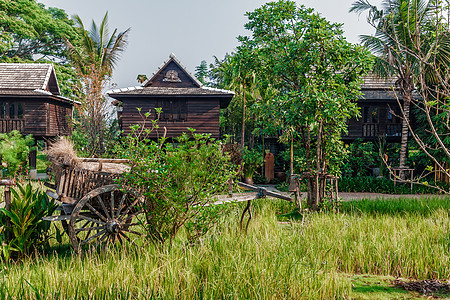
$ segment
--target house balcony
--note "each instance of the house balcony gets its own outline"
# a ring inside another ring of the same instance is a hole
[[[377,123],[364,123],[362,127],[362,137],[377,137],[379,134],[379,124]]]
[[[402,127],[401,124],[387,124],[386,127],[386,137],[401,137],[401,131]]]
[[[25,127],[25,120],[23,119],[0,119],[0,133],[6,133],[10,132],[14,130],[18,130],[19,132],[23,132]]]

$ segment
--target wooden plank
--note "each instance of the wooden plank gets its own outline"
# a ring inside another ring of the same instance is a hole
[[[59,183],[57,187],[56,192],[59,195],[61,195],[63,191],[63,188],[66,176],[66,170],[63,170],[60,179]]]
[[[62,215],[60,216],[53,216],[43,217],[42,220],[47,221],[66,221],[70,220],[71,216],[72,215]]]
[[[127,159],[118,159],[100,158],[77,158],[78,161],[85,162],[94,162],[111,163],[119,163],[117,164],[124,163],[129,163],[129,160]]]
[[[66,204],[73,204],[78,203],[76,202],[80,199],[76,199],[72,197],[68,196],[61,196],[60,201]]]
[[[204,205],[205,206],[215,205],[219,205],[229,203],[239,202],[243,202],[256,199],[257,194],[253,194],[249,195],[244,195],[236,196],[228,198],[223,198],[218,200],[213,203]]]
[[[240,182],[238,182],[238,185],[246,189],[258,192],[261,191],[264,195],[273,197],[285,200],[292,202],[293,200],[291,197],[285,196],[281,194],[270,191],[265,188],[261,187],[258,187],[244,183]]]
[[[54,192],[50,190],[46,190],[46,194],[50,197],[56,200],[59,200],[60,196],[59,198],[59,195]]]

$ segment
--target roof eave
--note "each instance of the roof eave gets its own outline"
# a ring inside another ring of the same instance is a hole
[[[121,97],[143,97],[150,98],[155,97],[162,98],[196,98],[200,97],[205,98],[216,98],[214,97],[223,98],[230,98],[230,99],[235,95],[231,94],[201,94],[185,95],[179,94],[181,95],[177,95],[171,94],[173,95],[163,94],[129,94],[122,93],[118,94],[108,94],[108,96],[112,98]]]

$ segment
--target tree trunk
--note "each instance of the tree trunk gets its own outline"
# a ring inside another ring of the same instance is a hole
[[[315,192],[315,197],[313,205],[313,211],[317,211],[319,203],[321,202],[321,198],[320,179],[321,168],[322,148],[323,120],[319,120],[319,125],[317,137],[316,168],[314,192]]]
[[[245,90],[245,86],[244,84],[243,101],[243,111],[242,128],[242,134],[241,147],[243,148],[245,144],[245,113],[246,103]]]
[[[410,117],[411,92],[408,92],[404,94],[403,99],[404,103],[403,104],[403,116],[402,121],[401,144],[400,153],[399,166],[401,168],[405,168],[406,166],[407,152],[409,129],[408,125]],[[400,172],[400,177],[404,179],[404,172]]]
[[[293,177],[294,173],[293,161],[294,157],[293,139],[293,138],[294,137],[291,137],[290,158],[290,180]]]

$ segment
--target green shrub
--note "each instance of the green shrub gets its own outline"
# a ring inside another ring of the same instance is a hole
[[[34,141],[31,135],[23,136],[17,131],[15,130],[8,133],[0,134],[0,153],[1,161],[6,164],[5,176],[6,175],[13,177],[22,169],[26,166],[29,152],[32,150],[31,147]]]
[[[264,158],[262,152],[259,150],[254,148],[252,149],[245,148],[243,151],[242,157],[244,164],[244,176],[247,178],[252,178],[257,168],[261,166],[264,162]]]
[[[53,199],[50,201],[47,195],[38,189],[34,190],[29,182],[26,186],[18,185],[16,189],[11,189],[12,195],[11,208],[10,212],[4,208],[0,209],[0,214],[2,215],[1,222],[0,238],[2,243],[2,253],[4,261],[10,258],[22,258],[26,255],[29,255],[33,250],[48,246],[50,235],[49,230],[51,225],[49,221],[42,220],[42,217],[51,216],[57,207]],[[10,227],[6,227],[6,220],[10,221]],[[8,242],[6,237],[9,234],[11,238]]]
[[[164,139],[157,141],[144,138],[150,131],[144,132],[140,126],[134,126],[132,134],[125,138],[123,148],[119,153],[130,161],[131,170],[123,174],[123,178],[119,181],[124,188],[130,188],[141,194],[145,199],[144,209],[146,217],[145,227],[151,240],[159,244],[173,239],[181,228],[186,228],[190,239],[195,240],[206,232],[215,222],[224,210],[224,206],[208,207],[214,200],[213,196],[218,193],[223,193],[227,191],[227,182],[234,172],[229,156],[223,153],[221,143],[204,134],[196,134],[192,129],[190,135],[184,134],[175,139],[176,144],[169,143]]]
[[[376,149],[374,144],[371,142],[364,142],[360,139],[356,139],[355,141],[347,146],[348,154],[344,162],[343,169],[343,173],[355,176],[363,176],[371,174],[371,168],[376,166],[379,159],[379,155]]]

